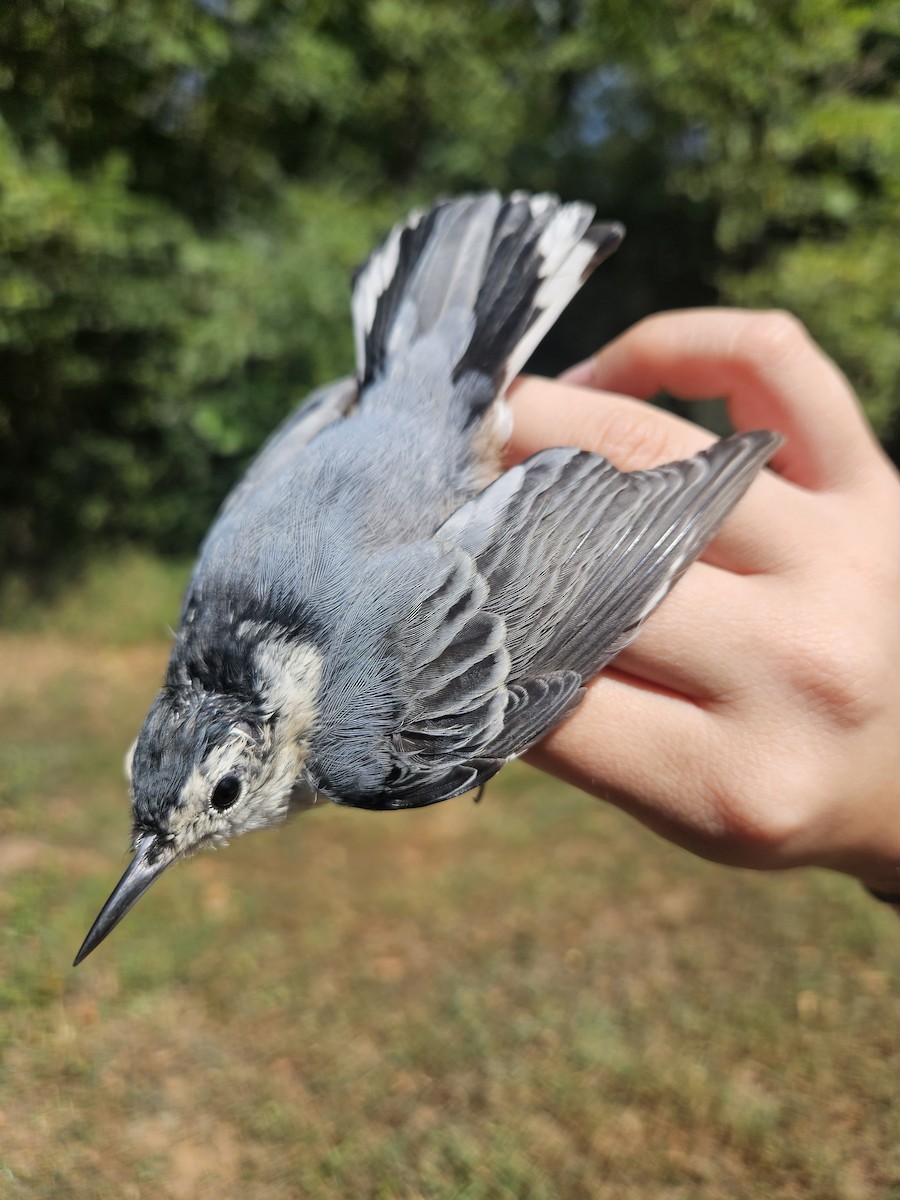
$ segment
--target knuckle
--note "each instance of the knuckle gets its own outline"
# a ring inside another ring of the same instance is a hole
[[[665,330],[671,324],[672,314],[664,311],[648,314],[642,317],[633,324],[624,336],[632,338],[642,338],[649,335],[654,337],[659,329]]]
[[[831,726],[843,730],[859,729],[873,717],[886,682],[886,666],[885,655],[873,636],[862,631],[855,632],[844,627],[840,634],[805,644],[802,655],[795,660],[790,675],[790,684],[809,710]]]
[[[620,469],[647,468],[670,461],[684,452],[674,439],[665,419],[656,409],[635,402],[623,401],[607,408],[604,414],[604,425],[600,436],[601,452]]]
[[[743,326],[735,346],[736,356],[739,360],[752,364],[764,364],[773,360],[778,361],[790,356],[809,340],[809,336],[802,322],[792,314],[784,310],[772,309],[751,314]]]
[[[758,764],[756,770],[735,771],[723,781],[718,796],[718,809],[722,827],[722,837],[731,848],[735,861],[746,861],[748,865],[765,866],[786,858],[803,833],[822,786],[821,773],[813,757],[808,754],[774,757]]]

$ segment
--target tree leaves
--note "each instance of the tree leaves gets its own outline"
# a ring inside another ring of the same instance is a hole
[[[589,200],[630,227],[624,251],[589,286],[541,351],[544,369],[562,367],[649,310],[722,299],[793,308],[850,373],[879,429],[886,431],[899,404],[896,213],[900,194],[900,31],[888,5],[840,0],[730,0],[715,4],[684,0],[455,1],[317,0],[33,0],[0,9],[0,563],[45,569],[110,541],[137,540],[185,553],[195,546],[232,478],[272,427],[312,386],[349,369],[349,272],[404,210],[443,194],[485,187],[548,189]]]

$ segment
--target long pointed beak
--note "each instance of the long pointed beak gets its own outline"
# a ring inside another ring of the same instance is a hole
[[[168,846],[162,845],[154,835],[147,835],[137,843],[133,860],[98,915],[74,959],[73,966],[77,965],[100,944],[129,911],[140,897],[174,860],[176,856]]]

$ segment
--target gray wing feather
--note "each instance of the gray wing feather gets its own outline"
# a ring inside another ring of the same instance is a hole
[[[544,451],[506,474],[449,518],[438,535],[468,550],[491,589],[490,607],[506,615],[512,680],[568,669],[588,679],[634,638],[641,625],[711,538],[781,440],[776,434],[757,431],[722,440],[694,458],[647,471],[620,473],[601,457],[569,449]]]
[[[374,809],[408,808],[434,803],[481,785],[509,759],[523,753],[578,704],[588,679],[635,636],[640,626],[711,537],[781,440],[775,435],[758,432],[724,440],[693,459],[648,471],[623,474],[598,456],[571,449],[548,450],[508,472],[443,523],[433,539],[373,560],[374,579],[359,588],[365,606],[349,606],[327,665],[320,733],[314,741],[310,769],[316,785],[336,802]]]
[[[489,746],[489,753],[507,760],[521,754],[543,736],[577,706],[584,694],[583,681],[578,673],[571,671],[560,671],[509,686],[503,734]]]
[[[369,565],[373,578],[359,589],[366,602],[357,609],[351,604],[326,659],[326,674],[321,687],[322,707],[308,767],[317,788],[338,803],[373,809],[417,807],[445,799],[477,786],[501,767],[504,759],[485,756],[485,748],[502,737],[509,665],[503,618],[487,609],[488,587],[466,552],[431,541],[373,558]]]

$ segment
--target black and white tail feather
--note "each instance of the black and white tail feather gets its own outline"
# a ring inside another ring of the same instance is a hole
[[[642,624],[708,542],[782,440],[775,433],[753,432],[724,439],[689,461],[623,474],[600,456],[566,448],[546,450],[512,469],[461,505],[415,552],[416,579],[406,599],[401,588],[383,631],[370,613],[374,633],[394,648],[390,678],[403,680],[391,709],[387,683],[368,681],[357,699],[336,721],[325,714],[309,767],[316,786],[336,802],[378,810],[432,804],[483,785],[505,762],[525,752],[579,704],[586,683],[635,637]],[[584,204],[561,205],[555,197],[516,194],[505,201],[495,194],[446,202],[396,228],[357,275],[353,300],[360,400],[406,361],[428,337],[440,330],[455,384],[471,401],[466,423],[485,416],[594,267],[616,248],[624,232],[617,224],[592,224],[593,208]],[[359,737],[348,714],[366,707],[395,714],[376,746]]]
[[[454,380],[469,370],[490,378],[496,395],[503,393],[591,272],[617,248],[625,232],[618,223],[593,223],[594,208],[584,203],[561,204],[555,196],[515,193],[506,200],[494,193],[444,202],[425,212],[416,212],[388,236],[357,273],[352,300],[358,377],[363,388],[412,347],[418,339],[460,313],[465,318],[458,359],[453,365]]]

